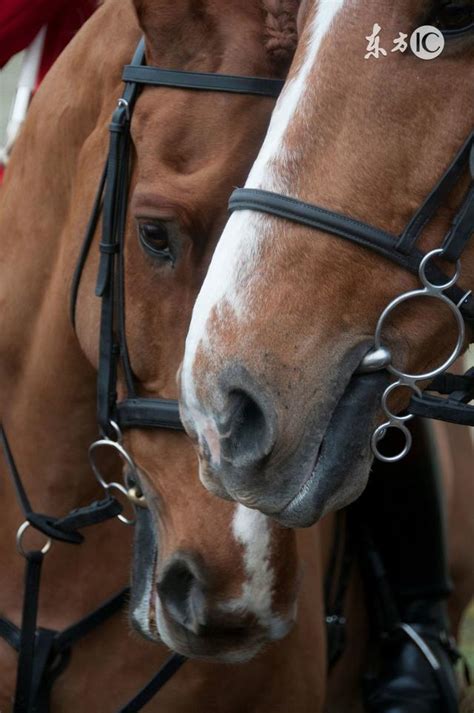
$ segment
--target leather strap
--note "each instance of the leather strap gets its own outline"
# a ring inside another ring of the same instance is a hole
[[[172,400],[136,398],[138,399],[128,399],[117,404],[116,418],[120,428],[135,428],[139,427],[150,428],[165,428],[175,430],[184,430],[180,419],[178,402]]]
[[[69,311],[70,320],[74,330],[76,329],[76,308],[80,282],[83,271],[92,243],[95,234],[102,209],[102,202],[107,172],[107,162],[106,162],[100,178],[99,185],[95,198],[90,218],[89,219],[84,239],[76,265],[72,279],[70,297],[70,313]]]
[[[286,196],[259,189],[239,188],[232,193],[229,203],[229,210],[250,210],[262,212],[341,237],[376,252],[391,261],[396,263],[413,274],[417,274],[419,266],[424,254],[415,247],[407,254],[396,250],[397,236],[365,223],[336,212]],[[462,303],[460,309],[466,321],[474,327],[474,299],[458,287],[454,286],[446,291],[446,295],[456,304]],[[442,283],[447,281],[448,277],[431,262],[426,271],[428,277],[434,282]]]
[[[25,490],[4,428],[0,423],[0,447],[3,452],[9,474],[15,489],[19,503],[25,518],[33,527],[47,536],[59,541],[74,544],[79,544],[84,540],[83,535],[77,530],[90,526],[98,524],[114,517],[121,513],[123,508],[119,501],[109,496],[100,501],[96,501],[86,506],[74,510],[62,518],[58,518],[37,512],[33,509]]]
[[[450,398],[446,399],[434,396],[430,394],[423,394],[421,397],[415,396],[411,398],[408,411],[412,414],[421,417],[434,419],[461,425],[474,426],[474,407],[467,405],[462,402],[453,402]]]
[[[71,321],[75,322],[75,307],[81,276],[97,226],[101,209],[103,213],[102,237],[100,244],[100,260],[95,293],[101,298],[101,311],[97,397],[98,422],[104,434],[111,435],[111,421],[116,421],[121,428],[136,427],[154,427],[182,429],[176,402],[162,399],[146,399],[138,397],[126,340],[125,317],[125,272],[123,263],[125,226],[128,200],[130,153],[130,123],[134,105],[141,85],[164,86],[182,89],[224,92],[275,97],[280,93],[284,81],[268,78],[252,77],[169,70],[144,66],[144,43],[142,39],[131,63],[125,67],[123,73],[125,88],[110,125],[109,153],[72,283],[71,308]],[[124,402],[117,403],[116,382],[119,361],[122,365],[128,396]]]
[[[290,197],[259,189],[238,188],[232,194],[229,201],[229,211],[248,210],[262,212],[341,237],[373,250],[393,261],[416,275],[422,256],[418,251],[412,255],[407,255],[395,252],[396,236],[373,226],[339,213]]]
[[[452,161],[435,186],[413,216],[398,240],[396,247],[397,250],[407,254],[413,250],[424,228],[427,224],[434,216],[442,203],[453,189],[461,177],[469,161],[474,143],[474,132],[472,132]]]
[[[110,598],[82,619],[61,632],[57,633],[55,639],[55,651],[59,652],[70,647],[104,622],[110,618],[124,607],[128,600],[130,592],[130,588],[126,587]]]
[[[21,631],[13,622],[3,617],[0,620],[0,636],[5,642],[9,644],[11,648],[18,652],[20,648]]]
[[[126,705],[120,709],[118,713],[136,713],[142,709],[153,697],[182,666],[188,660],[180,654],[174,654],[169,658],[149,683]]]
[[[427,388],[421,397],[413,396],[410,402],[409,411],[417,416],[428,417],[463,425],[474,426],[474,406],[470,406],[469,402],[474,398],[474,366],[463,375],[446,373],[436,378]],[[448,396],[447,400],[426,392],[434,391]]]
[[[443,246],[443,257],[454,262],[459,259],[466,246],[474,233],[474,182],[468,191],[465,199],[459,211],[454,218],[451,229],[445,239]]]
[[[17,675],[15,698],[13,713],[31,713],[33,676],[34,672],[36,626],[38,607],[39,588],[43,558],[43,554],[37,550],[26,555],[26,571],[21,633],[20,640],[20,650]]]
[[[148,66],[138,66],[132,64],[125,66],[122,76],[124,81],[151,86],[163,86],[172,88],[265,96],[276,98],[281,92],[284,82],[278,79],[220,74],[171,70]]]

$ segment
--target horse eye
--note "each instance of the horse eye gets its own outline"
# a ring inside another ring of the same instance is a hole
[[[437,27],[449,37],[451,35],[455,36],[474,29],[474,5],[471,0],[468,2],[460,0],[441,0],[441,2],[437,3],[436,8],[430,19],[430,23]]]
[[[175,262],[170,247],[168,229],[166,222],[154,222],[152,223],[139,223],[138,228],[139,240],[145,250],[151,255],[162,260],[169,260]]]

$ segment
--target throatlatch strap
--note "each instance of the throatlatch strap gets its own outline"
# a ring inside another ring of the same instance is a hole
[[[474,144],[474,131],[465,142],[447,169],[443,174],[436,185],[416,212],[397,241],[396,250],[406,254],[410,253],[414,248],[425,226],[435,215],[443,199],[447,197],[459,180],[469,161]]]
[[[474,185],[472,183],[463,204],[453,221],[451,229],[445,239],[443,246],[443,256],[454,262],[459,259],[468,242],[474,233]]]

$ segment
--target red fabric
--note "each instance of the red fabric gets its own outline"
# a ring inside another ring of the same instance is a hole
[[[93,12],[97,5],[97,0],[0,0],[0,68],[15,54],[26,48],[44,25],[48,27],[40,70],[39,81],[41,80],[61,52],[81,26]]]
[[[39,70],[38,85],[59,55],[83,24],[96,9],[98,0],[0,0],[0,69],[4,66],[12,56],[28,47],[43,26],[47,24],[47,30],[44,47]],[[2,182],[5,167],[0,163],[0,186]]]

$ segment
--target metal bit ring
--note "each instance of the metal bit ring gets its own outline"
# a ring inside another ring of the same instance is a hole
[[[383,350],[386,349],[382,342],[382,330],[385,320],[396,307],[409,299],[421,297],[429,297],[439,300],[449,308],[456,319],[458,330],[457,341],[449,357],[442,364],[428,372],[417,374],[412,374],[401,371],[388,360],[381,368],[385,368],[393,375],[397,377],[397,381],[389,385],[384,391],[381,404],[384,412],[389,420],[377,428],[372,436],[371,443],[373,453],[379,459],[385,462],[394,462],[402,459],[408,453],[413,438],[403,422],[410,420],[412,414],[401,416],[393,413],[388,406],[388,398],[395,388],[407,387],[413,390],[419,397],[422,393],[415,382],[420,381],[431,380],[445,372],[456,360],[462,352],[465,339],[465,322],[459,308],[465,298],[456,306],[444,293],[457,282],[461,271],[461,263],[457,261],[454,275],[444,283],[438,285],[430,281],[426,274],[427,265],[432,258],[443,254],[443,248],[438,248],[431,251],[424,256],[420,263],[418,273],[424,288],[409,291],[397,297],[389,303],[380,316],[376,326],[374,348],[364,359],[361,364],[361,371],[370,370],[371,361],[378,362],[374,355],[378,355],[379,361],[383,356]],[[377,446],[388,428],[397,428],[405,435],[405,446],[399,454],[394,456],[384,456]]]
[[[387,463],[397,462],[406,456],[410,449],[412,444],[412,437],[411,433],[404,423],[393,421],[389,421],[377,427],[372,435],[371,442],[372,450],[377,459]],[[387,456],[381,453],[379,449],[379,444],[383,439],[388,429],[390,428],[398,430],[402,432],[405,438],[405,444],[403,448],[399,453],[392,456]]]
[[[385,414],[390,421],[403,422],[413,419],[414,415],[409,413],[401,416],[392,412],[388,404],[388,398],[396,389],[404,387],[412,390],[417,396],[421,397],[422,395],[421,389],[414,383],[410,382],[405,383],[405,382],[398,380],[398,381],[391,383],[385,390],[382,396],[381,404]]]
[[[132,507],[135,514],[135,504],[133,499],[129,494],[129,489],[122,484],[117,482],[107,482],[100,471],[94,459],[94,452],[97,448],[106,447],[111,448],[118,453],[121,458],[132,472],[136,473],[136,466],[131,456],[125,449],[119,440],[115,441],[108,438],[103,438],[93,442],[89,448],[89,461],[93,472],[98,482],[104,490],[108,491],[114,489],[126,496]],[[134,525],[136,520],[135,516],[131,519],[121,513],[116,516],[121,522],[127,525]],[[121,439],[120,429],[117,428],[118,437]]]

